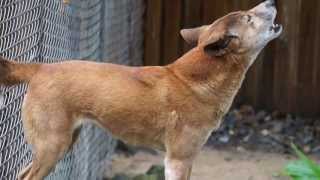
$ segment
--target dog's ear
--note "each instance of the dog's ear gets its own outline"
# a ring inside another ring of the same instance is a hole
[[[190,29],[184,29],[180,31],[180,33],[184,40],[189,44],[194,46],[198,44],[198,41],[200,36],[208,26],[206,25],[204,26],[199,27]]]
[[[204,48],[204,52],[210,55],[211,56],[217,56],[215,57],[223,56],[229,52],[233,51],[233,50],[239,46],[239,39],[238,37],[234,35],[230,35],[224,34],[223,36],[216,38],[218,37],[213,37],[205,42]]]

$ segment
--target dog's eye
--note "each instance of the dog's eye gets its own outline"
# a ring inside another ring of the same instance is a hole
[[[252,16],[250,15],[246,15],[245,18],[247,22],[247,23],[251,23],[252,21]]]

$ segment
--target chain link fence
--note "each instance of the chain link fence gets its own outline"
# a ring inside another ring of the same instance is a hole
[[[131,65],[140,65],[142,60],[142,42],[143,38],[142,29],[144,5],[142,0],[71,0],[70,4],[64,5],[61,0],[0,0],[0,55],[13,60],[26,63],[35,62],[52,63],[70,59],[82,59],[117,63]],[[31,148],[26,144],[23,133],[23,127],[21,123],[21,114],[20,109],[27,85],[23,84],[9,87],[0,87],[0,180],[15,179],[20,170],[30,162],[32,158]],[[90,124],[86,124],[82,128],[79,141],[59,163],[54,170],[46,179],[69,180],[69,179],[84,180],[102,179],[104,173],[115,145],[115,141],[106,133]]]

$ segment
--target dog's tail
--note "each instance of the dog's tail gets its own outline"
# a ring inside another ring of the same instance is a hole
[[[30,81],[33,76],[35,75],[38,70],[40,66],[40,64],[21,64],[11,61],[7,60],[0,56],[0,85],[14,85],[16,84]]]

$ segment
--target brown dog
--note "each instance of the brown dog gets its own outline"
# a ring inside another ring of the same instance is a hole
[[[146,146],[166,151],[165,164],[166,168],[165,172],[166,180],[189,180],[193,161],[210,134],[218,127],[222,118],[229,108],[244,79],[247,70],[267,43],[280,35],[282,30],[281,26],[273,24],[276,16],[274,1],[269,0],[248,11],[243,11],[232,13],[218,20],[212,24],[193,29],[183,30],[181,33],[185,40],[197,46],[174,63],[163,67],[130,67],[110,64],[76,61],[52,64],[18,64],[2,59],[0,63],[0,83],[10,85],[22,82],[29,82],[29,87],[23,105],[23,121],[26,138],[33,148],[34,155],[32,163],[21,172],[19,178],[26,180],[39,180],[44,178],[54,167],[58,160],[62,158],[75,141],[74,132],[85,119],[89,119],[101,127],[109,130],[114,136],[129,143]]]

